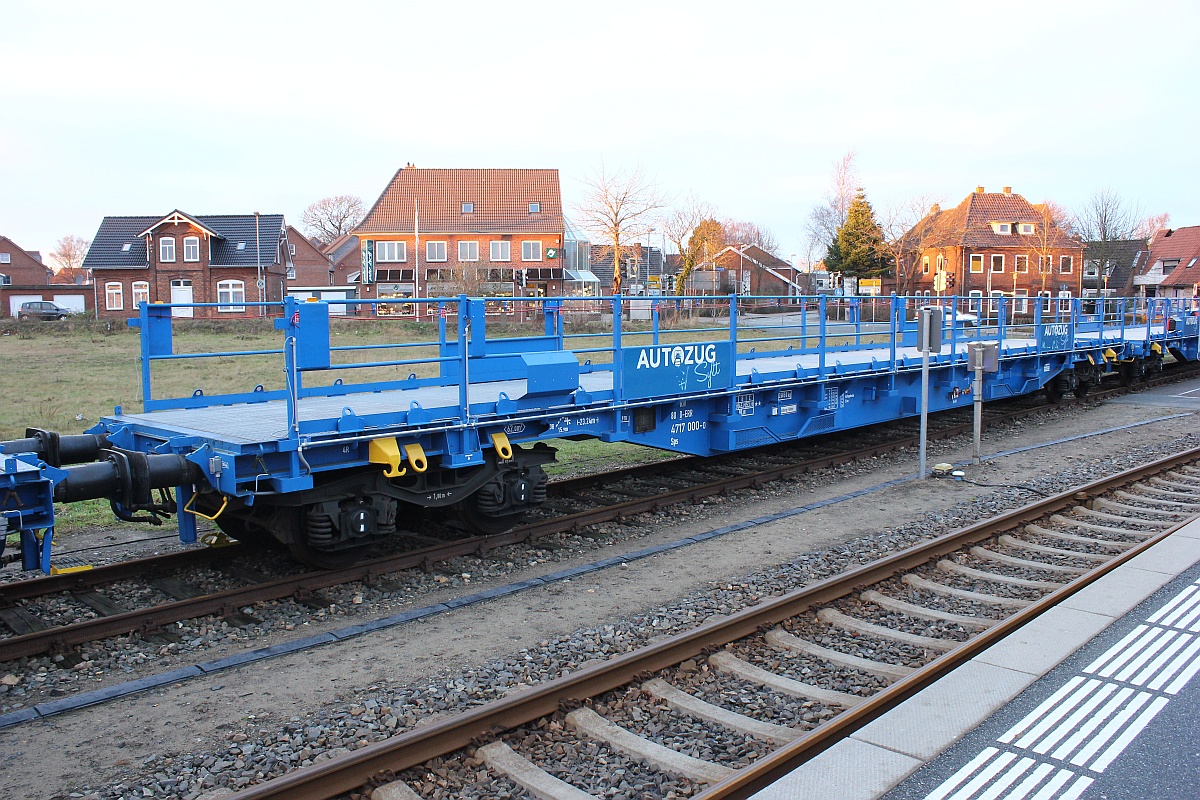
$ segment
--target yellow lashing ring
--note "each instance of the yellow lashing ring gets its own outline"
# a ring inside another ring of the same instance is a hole
[[[227,495],[223,495],[223,501],[221,506],[216,513],[210,516],[196,510],[192,507],[200,492],[196,491],[184,507],[183,511],[210,521],[215,521],[221,515],[228,505],[229,499]]]
[[[404,445],[405,457],[416,473],[422,473],[426,471],[428,467],[426,456],[420,444],[415,443]]]
[[[506,434],[501,432],[491,434],[491,440],[497,454],[504,460],[511,459],[513,454],[512,446],[510,443]]]

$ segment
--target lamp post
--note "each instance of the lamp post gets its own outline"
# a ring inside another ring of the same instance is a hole
[[[260,242],[260,215],[258,211],[254,212],[256,232],[256,269],[257,275],[256,284],[258,291],[258,302],[261,304],[264,300],[264,288],[265,284],[262,273]],[[260,305],[258,308],[259,317],[264,314],[265,309]]]

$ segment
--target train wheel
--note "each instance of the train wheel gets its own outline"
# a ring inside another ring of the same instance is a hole
[[[1087,397],[1090,391],[1091,385],[1091,381],[1077,380],[1073,392],[1076,397],[1082,399]]]
[[[483,535],[492,535],[505,532],[520,523],[525,516],[525,512],[520,512],[503,515],[484,513],[479,508],[473,496],[455,507],[460,519],[472,530]]]
[[[354,547],[335,550],[323,550],[315,548],[304,537],[299,537],[288,543],[288,549],[292,556],[302,563],[320,569],[339,569],[353,565],[365,557],[368,547]]]
[[[1060,374],[1047,382],[1043,388],[1044,393],[1048,401],[1053,404],[1059,404],[1066,390],[1066,381]]]

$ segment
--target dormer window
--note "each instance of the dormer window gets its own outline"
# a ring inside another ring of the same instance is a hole
[[[236,250],[240,251],[244,251],[246,248],[246,242],[242,241],[244,242],[238,242]]]
[[[528,204],[529,214],[534,214],[541,213],[541,206],[540,202],[532,202]]]
[[[465,214],[469,214],[474,212],[474,202],[463,202],[461,205],[461,213]]]
[[[1019,232],[1023,235],[1030,235],[1034,233],[1034,225],[1029,223],[1021,223],[1019,227]]]
[[[176,262],[176,242],[174,237],[162,237],[160,240],[160,249],[159,258],[160,262]]]
[[[130,252],[132,244],[131,242],[127,242],[122,245],[121,252]]]
[[[1001,235],[1011,235],[1011,223],[1004,223],[994,222],[992,226],[994,233]]]

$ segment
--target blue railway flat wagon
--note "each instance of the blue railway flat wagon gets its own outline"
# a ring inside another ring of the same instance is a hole
[[[280,333],[277,349],[179,353],[175,341],[181,305],[143,304],[130,324],[140,328],[142,413],[114,410],[86,434],[71,436],[31,428],[24,439],[0,443],[0,468],[11,489],[0,511],[22,537],[24,566],[48,569],[54,503],[103,497],[121,519],[155,522],[174,514],[182,540],[194,541],[200,516],[238,539],[279,539],[309,563],[334,566],[360,557],[365,546],[407,528],[425,509],[452,509],[469,527],[482,532],[504,531],[545,499],[546,465],[555,455],[547,440],[591,438],[706,456],[914,416],[920,411],[922,355],[916,343],[919,308],[933,306],[940,310],[942,348],[931,356],[930,411],[971,403],[971,349],[986,342],[998,355],[982,386],[984,401],[1044,391],[1053,399],[1067,391],[1081,393],[1108,375],[1126,382],[1161,368],[1163,359],[1196,360],[1200,331],[1193,301],[1150,299],[712,297],[495,299],[462,297],[411,301],[408,312],[432,332],[427,340],[392,344],[336,345],[339,329],[374,321],[331,318],[329,303],[294,300],[259,306]],[[185,367],[213,358],[240,374],[238,358],[273,362],[271,379],[240,393],[156,397],[153,370]],[[372,314],[377,303],[359,300],[360,314]]]

